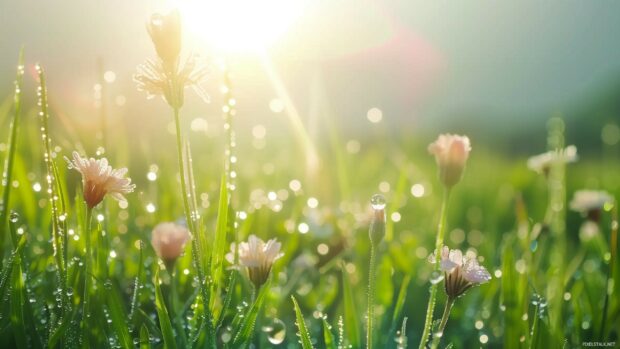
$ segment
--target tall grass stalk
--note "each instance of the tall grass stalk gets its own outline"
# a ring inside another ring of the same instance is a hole
[[[24,51],[22,47],[19,54],[13,103],[13,115],[10,126],[8,146],[8,154],[5,160],[2,182],[3,191],[2,198],[2,202],[0,202],[0,265],[2,264],[4,249],[4,245],[8,227],[7,222],[10,201],[9,203],[12,184],[12,177],[16,151],[16,145],[19,127],[20,118],[22,106],[21,100],[23,87],[24,63]]]
[[[606,338],[605,335],[609,305],[609,299],[611,294],[615,288],[614,274],[617,255],[618,231],[618,216],[617,201],[614,200],[612,211],[611,223],[610,246],[610,255],[609,267],[607,273],[607,277],[605,285],[605,294],[603,310],[601,320],[601,328],[599,336],[599,340],[602,341]]]
[[[447,210],[450,193],[450,188],[445,188],[444,190],[439,219],[435,249],[435,266],[434,268],[435,272],[440,272],[440,268],[441,248],[442,250],[447,218]],[[431,281],[429,300],[425,320],[425,324],[419,346],[419,349],[424,349],[431,331],[434,310],[438,285],[439,284]]]
[[[373,243],[371,243],[370,252],[369,270],[368,293],[367,318],[366,341],[366,348],[371,349],[373,345],[373,331],[374,309],[374,297],[376,290],[375,291],[376,273],[376,253],[375,248]]]

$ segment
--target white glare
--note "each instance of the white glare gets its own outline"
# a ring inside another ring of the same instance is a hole
[[[180,10],[183,20],[188,32],[197,39],[207,44],[210,48],[227,52],[239,52],[256,51],[273,43],[284,34],[287,30],[302,14],[305,0],[229,0],[225,1],[201,0],[179,0],[173,1]]]

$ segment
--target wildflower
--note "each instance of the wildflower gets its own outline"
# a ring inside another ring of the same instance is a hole
[[[549,151],[545,153],[530,157],[527,162],[527,166],[532,170],[540,174],[548,175],[549,170],[553,163],[557,162],[564,163],[573,163],[578,160],[577,149],[574,145],[570,145],[564,149]]]
[[[432,143],[428,146],[428,152],[434,155],[439,169],[439,175],[440,179],[445,186],[449,188],[459,182],[462,176],[464,168],[471,150],[470,140],[467,136],[463,136],[448,134],[443,134],[438,137],[436,141]]]
[[[137,85],[138,90],[146,92],[149,99],[158,96],[162,96],[168,104],[174,108],[182,108],[184,101],[184,88],[191,87],[205,102],[209,102],[209,96],[201,85],[206,78],[208,71],[205,65],[200,63],[197,56],[190,56],[182,66],[176,67],[174,71],[167,71],[161,61],[146,60],[143,64],[138,66],[137,71],[133,78]]]
[[[151,237],[151,243],[156,253],[159,257],[166,265],[167,269],[171,269],[176,260],[182,253],[187,242],[190,238],[190,234],[187,228],[183,226],[170,222],[159,223],[153,230]]]
[[[119,201],[125,201],[123,194],[131,193],[135,189],[135,185],[131,183],[131,179],[124,177],[127,172],[127,168],[114,169],[109,165],[106,158],[97,159],[81,157],[77,151],[72,152],[73,160],[64,157],[68,164],[69,169],[74,169],[81,173],[83,185],[83,193],[84,199],[89,209],[92,209],[102,201],[106,194],[110,194],[113,198]]]
[[[167,66],[172,67],[176,64],[181,51],[182,40],[181,33],[181,24],[179,10],[175,10],[166,15],[157,13],[152,15],[149,22],[147,24],[147,30],[152,40],[158,55]]]
[[[191,87],[204,100],[208,103],[209,97],[205,90],[200,85],[205,80],[207,73],[206,65],[201,63],[196,55],[190,55],[183,64],[180,63],[181,41],[181,25],[179,12],[175,10],[166,15],[158,14],[152,15],[150,21],[147,25],[147,29],[155,46],[159,58],[154,61],[148,60],[137,68],[137,72],[134,77],[138,90],[146,92],[149,99],[160,94],[172,108],[180,109],[184,102],[184,88]]]
[[[613,202],[613,197],[608,193],[604,191],[586,190],[580,190],[575,193],[569,205],[571,210],[582,213],[590,220],[599,223],[601,211],[605,206],[605,205]]]
[[[280,252],[281,244],[275,239],[268,240],[266,243],[262,240],[254,235],[250,235],[247,242],[240,242],[238,249],[235,243],[231,243],[231,251],[226,255],[226,259],[233,264],[235,263],[235,254],[238,253],[239,264],[247,268],[250,279],[257,289],[265,283],[268,278],[273,262],[284,255]]]
[[[478,264],[475,254],[469,253],[465,257],[461,250],[455,249],[451,250],[445,245],[441,252],[440,265],[440,269],[444,272],[445,288],[446,293],[450,299],[455,299],[463,294],[470,288],[479,284],[488,282],[491,278],[490,273],[482,266]],[[435,257],[432,253],[428,260],[433,264],[435,261]]]

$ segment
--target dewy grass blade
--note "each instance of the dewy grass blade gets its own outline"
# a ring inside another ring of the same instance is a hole
[[[291,295],[291,298],[294,305],[294,309],[296,317],[296,324],[298,328],[301,345],[303,349],[313,349],[313,345],[304,320],[303,315],[296,300],[294,296]]]
[[[262,308],[266,295],[268,292],[271,281],[267,281],[260,289],[254,302],[247,312],[246,312],[233,340],[232,345],[235,348],[242,348],[247,346],[252,339],[254,328],[258,314]]]
[[[134,347],[129,330],[128,324],[126,321],[127,316],[122,304],[122,301],[115,287],[112,287],[107,289],[105,293],[111,322],[111,330],[113,330],[118,340],[118,344],[123,348],[128,349]]]
[[[5,161],[2,179],[2,200],[0,203],[0,266],[2,262],[4,253],[4,246],[6,239],[8,228],[8,221],[7,221],[10,203],[10,197],[12,185],[13,168],[15,160],[16,148],[19,125],[22,107],[22,96],[24,68],[24,51],[22,47],[19,54],[16,79],[15,80],[15,89],[13,103],[13,113],[10,127],[7,154]]]
[[[57,190],[58,187],[56,175],[57,171],[54,170],[51,139],[49,133],[49,118],[46,76],[42,67],[37,64],[36,68],[39,80],[38,93],[40,110],[39,114],[41,121],[41,135],[44,146],[44,158],[46,169],[46,179],[48,190],[48,198],[51,206],[52,224],[52,243],[57,272],[57,276],[60,290],[63,294],[59,297],[60,307],[59,306],[60,313],[61,318],[65,309],[64,304],[66,300],[66,285],[65,268],[63,258],[64,252],[62,251],[63,245],[61,241],[61,234],[62,228],[59,216],[58,201],[61,196]]]
[[[12,292],[11,293],[11,311],[10,316],[13,334],[17,348],[29,348],[29,341],[24,320],[24,311],[27,300],[24,294],[24,290],[25,286],[22,274],[21,261],[20,256],[16,256],[16,261],[13,266],[11,281]]]
[[[346,269],[343,265],[342,270],[342,280],[344,300],[344,326],[347,338],[351,346],[355,348],[361,347],[359,318],[357,312],[357,307],[353,292],[347,273]]]
[[[227,225],[228,213],[228,195],[226,182],[226,178],[222,176],[220,187],[220,194],[218,208],[218,212],[215,235],[213,246],[211,262],[211,274],[213,279],[216,284],[221,284],[219,282],[222,278],[222,273],[224,258],[226,251],[226,240],[228,224]],[[213,299],[210,300],[210,305],[211,307],[215,297],[218,293],[216,288],[212,295]]]
[[[164,299],[161,291],[159,275],[159,270],[157,270],[155,274],[154,280],[156,300],[156,308],[158,316],[163,338],[164,346],[170,349],[177,349],[175,338],[170,319],[169,314],[166,308]]]
[[[390,335],[393,334],[397,327],[401,316],[407,295],[408,287],[411,280],[411,275],[406,275],[402,282],[393,311]]]
[[[144,324],[141,326],[140,333],[140,343],[139,348],[142,349],[149,349],[151,348],[150,341],[149,333],[147,328]]]
[[[323,331],[323,335],[326,349],[336,349],[336,343],[335,343],[333,335],[331,331],[331,326],[327,321],[326,316],[323,316],[322,319]]]

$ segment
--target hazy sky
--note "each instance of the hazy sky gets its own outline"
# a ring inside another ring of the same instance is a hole
[[[546,115],[556,110],[570,107],[620,78],[620,1],[433,1],[308,0],[289,30],[268,48],[268,53],[303,117],[311,107],[313,98],[319,98],[328,104],[331,111],[345,118],[365,119],[366,111],[373,107],[382,108],[386,119],[401,121],[482,113],[505,115]],[[16,56],[20,45],[25,45],[29,62],[40,61],[47,67],[51,87],[60,100],[67,101],[78,111],[91,102],[93,84],[96,80],[96,60],[101,57],[106,67],[117,73],[115,92],[126,97],[128,107],[137,96],[130,78],[137,64],[154,53],[145,30],[145,22],[150,12],[171,6],[165,1],[128,0],[84,1],[0,0],[0,93],[5,96],[10,90]],[[235,72],[240,111],[269,112],[268,104],[276,93],[255,54],[228,54]],[[191,41],[192,48],[211,57],[221,55],[216,49]],[[228,13],[229,24],[238,30],[253,30],[235,22],[235,15]],[[260,19],[255,22],[278,20],[279,12],[275,7],[272,18]],[[246,19],[248,15],[242,7],[237,9]]]

